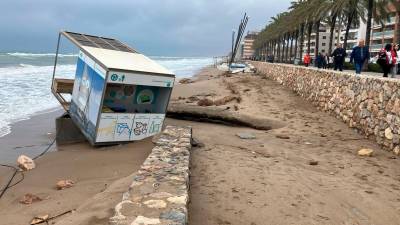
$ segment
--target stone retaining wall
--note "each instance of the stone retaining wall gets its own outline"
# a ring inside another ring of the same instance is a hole
[[[187,224],[188,218],[187,210],[189,181],[189,163],[192,131],[190,127],[185,127],[167,126],[161,134],[154,139],[155,146],[150,154],[134,177],[128,192],[124,194],[122,200],[115,208],[115,215],[110,218],[110,224],[115,225],[183,225]]]
[[[314,104],[321,110],[330,112],[338,118],[340,118],[350,127],[356,129],[366,136],[374,138],[378,144],[382,145],[386,149],[391,150],[398,154],[400,150],[399,144],[400,124],[400,81],[396,79],[385,78],[374,76],[360,75],[350,74],[326,70],[320,70],[313,68],[281,64],[273,64],[261,62],[252,62],[260,74],[264,75],[293,90],[301,96]]]

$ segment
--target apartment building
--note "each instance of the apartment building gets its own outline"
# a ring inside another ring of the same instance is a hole
[[[249,59],[254,56],[255,51],[253,48],[253,44],[256,38],[259,33],[258,31],[249,31],[246,36],[245,36],[243,40],[242,55],[242,59]]]
[[[377,54],[387,43],[399,43],[399,12],[397,12],[394,6],[390,5],[388,6],[389,14],[389,18],[384,20],[380,22],[376,21],[373,21],[371,33],[371,37],[370,50],[373,56]]]
[[[319,31],[319,52],[324,53],[328,53],[329,49],[329,43],[330,38],[329,27],[326,26],[321,24]],[[316,38],[316,32],[312,32],[314,33],[311,33],[310,44],[310,56],[313,57],[315,56]],[[304,40],[304,42],[303,55],[307,53],[308,47],[308,42],[307,35]],[[331,45],[334,45],[334,41],[333,44]]]
[[[353,26],[350,28],[348,37],[347,42],[346,52],[349,54],[351,53],[353,48],[358,45],[358,42],[363,39],[364,41],[365,39],[366,27],[366,23],[364,23],[360,18],[359,25],[355,26]],[[339,43],[344,44],[344,39],[346,31],[345,28],[342,28],[340,34],[340,39]]]

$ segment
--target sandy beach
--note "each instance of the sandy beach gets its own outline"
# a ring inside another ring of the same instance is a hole
[[[391,153],[383,150],[373,141],[366,139],[329,114],[321,112],[291,91],[273,81],[251,74],[241,74],[224,77],[212,70],[204,71],[201,81],[175,87],[174,104],[197,104],[188,99],[192,96],[206,96],[215,101],[229,95],[240,95],[241,100],[240,104],[234,101],[217,107],[226,109],[234,114],[248,115],[270,121],[279,121],[281,125],[270,130],[256,130],[243,127],[236,127],[184,121],[170,121],[168,123],[189,124],[193,126],[194,135],[205,147],[193,149],[191,163],[191,202],[189,208],[189,224],[194,225],[217,224],[249,224],[253,225],[276,224],[327,224],[398,224],[400,204],[400,179],[398,159]],[[372,148],[376,153],[374,157],[364,158],[357,155],[360,148]],[[236,134],[245,132],[254,135],[256,139],[240,139]]]
[[[190,188],[189,225],[206,225],[249,224],[253,225],[276,224],[330,224],[398,224],[400,204],[400,179],[398,159],[392,154],[383,150],[371,140],[366,139],[329,114],[320,112],[312,105],[284,87],[255,74],[239,74],[227,77],[212,67],[201,70],[192,83],[177,85],[174,89],[170,105],[190,106],[210,110],[222,110],[233,115],[242,115],[263,120],[271,125],[269,129],[258,130],[247,127],[172,119],[167,119],[166,124],[192,126],[194,138],[202,144],[192,150]],[[131,181],[130,175],[136,171],[149,153],[153,145],[150,138],[129,144],[102,148],[92,148],[86,143],[62,146],[37,160],[37,168],[26,173],[23,182],[10,189],[0,203],[0,216],[4,224],[27,224],[34,215],[48,213],[54,215],[73,209],[78,210],[53,221],[57,224],[108,224],[108,219],[113,213],[113,208]],[[54,131],[54,118],[60,111],[35,117],[14,125],[12,134],[0,139],[10,150],[16,146],[45,145]],[[29,205],[19,204],[19,199],[26,193],[36,194],[45,200]],[[74,187],[60,191],[55,190],[54,185],[60,179],[71,179],[77,182]],[[365,146],[376,151],[375,157],[363,158],[358,156],[357,151]],[[219,106],[198,106],[198,101],[207,98]],[[3,185],[11,172],[2,168],[0,179]],[[255,139],[240,139],[238,133],[250,135]],[[18,143],[23,131],[29,136]],[[28,123],[31,128],[22,130]]]
[[[33,217],[42,214],[56,215],[69,210],[81,209],[85,213],[85,203],[93,199],[96,194],[104,195],[102,200],[103,210],[93,210],[88,215],[83,213],[79,218],[83,224],[97,224],[102,220],[104,225],[112,213],[112,209],[121,196],[127,189],[131,180],[130,175],[137,170],[149,153],[153,145],[150,139],[142,141],[123,145],[95,148],[86,143],[58,146],[54,145],[51,152],[36,160],[37,167],[33,170],[24,173],[25,178],[22,182],[8,190],[0,202],[0,224],[14,225],[28,224]],[[62,114],[62,110],[32,117],[31,119],[19,122],[14,125],[12,133],[0,139],[2,146],[2,154],[5,152],[6,157],[2,163],[14,163],[17,156],[22,153],[33,156],[39,154],[51,141],[54,135],[54,118]],[[27,193],[35,194],[44,200],[27,206],[18,202]],[[70,179],[77,183],[73,188],[57,191],[54,184],[63,179]],[[2,188],[12,174],[12,170],[0,167],[0,184]],[[68,214],[59,219],[67,219]],[[17,175],[16,182],[21,178]]]

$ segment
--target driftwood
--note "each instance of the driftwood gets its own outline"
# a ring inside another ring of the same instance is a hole
[[[209,122],[228,125],[233,126],[243,126],[252,128],[260,130],[269,130],[279,128],[285,125],[281,122],[264,118],[259,118],[247,115],[232,111],[226,110],[226,108],[216,107],[212,106],[208,107],[204,107],[177,103],[173,103],[169,105],[167,113],[167,117],[184,120],[188,120],[204,122]]]
[[[33,225],[45,223],[49,224],[48,223],[49,221],[57,218],[67,214],[70,213],[72,213],[73,210],[70,210],[66,211],[57,215],[50,217],[48,215],[35,217],[34,218],[30,224]]]

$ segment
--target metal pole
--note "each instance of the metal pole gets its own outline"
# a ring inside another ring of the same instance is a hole
[[[61,36],[61,31],[58,36],[57,46],[56,51],[55,60],[53,69],[52,82],[51,87],[53,93],[53,88],[55,75],[57,63],[59,48]]]
[[[238,37],[237,37],[233,56],[235,56],[239,45],[242,38],[244,32],[246,28],[248,20],[247,14],[245,12],[245,16],[244,18],[241,22],[240,26],[239,27],[240,32],[238,33]],[[232,57],[230,64],[232,63],[234,58]]]
[[[235,30],[232,30],[232,39],[231,54],[232,57],[234,50],[234,46],[235,36],[234,38],[235,34]]]

